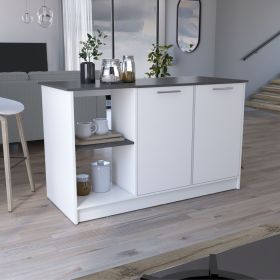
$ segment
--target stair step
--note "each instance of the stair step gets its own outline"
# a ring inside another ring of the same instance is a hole
[[[271,81],[271,84],[275,84],[280,85],[280,79],[275,79]]]
[[[254,97],[250,100],[252,101],[262,103],[274,105],[276,105],[280,106],[280,102],[268,100],[258,99]]]
[[[252,99],[247,101],[246,101],[245,105],[248,107],[259,109],[262,109],[270,111],[275,111],[280,112],[280,104],[276,104],[264,101],[265,100]]]
[[[280,84],[279,86],[275,85],[271,85],[263,87],[263,91],[267,92],[271,92],[275,93],[280,94]]]
[[[262,91],[252,95],[251,99],[245,102],[245,106],[257,109],[266,110],[264,111],[280,112],[280,79],[274,79],[267,85],[262,88]]]
[[[267,92],[261,92],[259,93],[258,93],[252,96],[253,99],[270,100],[269,101],[279,102],[280,104],[280,95],[278,94]]]

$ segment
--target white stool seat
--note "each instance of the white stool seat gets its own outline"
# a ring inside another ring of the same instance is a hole
[[[0,115],[14,115],[20,113],[24,110],[24,105],[21,103],[17,101],[12,100],[5,98],[0,97]]]

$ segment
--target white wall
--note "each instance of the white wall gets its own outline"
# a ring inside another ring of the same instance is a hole
[[[166,0],[166,43],[174,45],[173,52],[174,57],[176,66],[171,69],[170,73],[177,76],[188,75],[214,76],[215,72],[215,44],[216,22],[216,0],[201,0],[202,6],[201,29],[201,39],[199,47],[192,53],[184,53],[177,47],[176,38],[177,10],[178,1],[174,0]],[[230,0],[234,2],[236,0]]]
[[[280,0],[217,0],[217,19],[216,42],[216,75],[225,77],[247,79],[250,81],[247,87],[247,96],[253,93],[275,76],[280,72],[280,37],[274,41],[244,63],[241,58],[279,30]]]
[[[64,69],[64,58],[62,28],[61,0],[46,0],[47,5],[53,9],[55,17],[54,22],[51,28],[45,29],[41,28],[36,22],[36,12],[42,3],[40,0],[28,0],[32,12],[35,18],[34,22],[30,25],[22,24],[21,17],[25,10],[25,0],[0,0],[0,42],[46,42],[48,47],[48,60],[49,70],[60,70]],[[175,60],[176,67],[173,67],[170,72],[174,75],[207,75],[213,76],[215,72],[215,41],[216,19],[216,0],[201,0],[202,4],[202,15],[201,38],[200,45],[194,53],[190,54],[184,53],[177,47],[176,38],[176,34],[177,0],[166,0],[166,42],[174,45],[173,53]]]
[[[34,22],[31,24],[25,24],[20,20],[25,11],[25,0],[0,0],[0,42],[34,42],[47,43],[48,61],[49,70],[60,70],[64,69],[63,40],[62,31],[61,0],[47,0],[45,4],[54,10],[54,21],[52,26],[46,29],[42,28],[37,24],[35,16],[38,8],[42,5],[43,1],[33,0],[29,0],[30,9],[34,17]]]
[[[202,0],[202,12],[201,41],[197,50],[190,54],[181,52],[176,43],[176,21],[178,0],[166,0],[166,42],[174,45],[173,53],[176,67],[171,68],[172,75],[198,75],[217,76],[246,79],[250,81],[247,87],[247,95],[252,94],[280,72],[280,37],[246,62],[240,61],[243,56],[279,30],[278,26],[280,6],[280,0]],[[53,26],[47,29],[41,28],[35,21],[30,25],[22,24],[21,17],[25,10],[25,0],[0,0],[0,42],[46,42],[48,46],[48,62],[50,71],[64,69],[64,58],[62,28],[61,0],[47,0],[47,5],[53,9],[55,16]],[[43,1],[37,0],[29,0],[30,8],[34,16]]]

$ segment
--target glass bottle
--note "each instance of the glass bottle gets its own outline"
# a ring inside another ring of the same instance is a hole
[[[135,66],[134,57],[130,55],[128,56],[124,55],[123,57],[122,68],[122,81],[124,82],[131,83],[135,82]]]

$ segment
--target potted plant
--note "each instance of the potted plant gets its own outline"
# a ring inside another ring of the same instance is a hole
[[[87,40],[85,41],[81,41],[80,43],[82,46],[79,56],[81,58],[85,61],[80,64],[80,67],[81,83],[95,83],[95,64],[90,60],[98,60],[99,58],[103,53],[99,51],[100,46],[104,45],[106,44],[102,41],[107,37],[109,37],[102,32],[103,31],[97,30],[97,35],[93,35],[87,34]]]
[[[171,75],[168,72],[168,67],[173,65],[173,57],[168,54],[169,49],[173,47],[173,45],[162,45],[152,44],[153,47],[151,51],[148,55],[148,62],[152,63],[151,67],[149,68],[149,72],[145,73],[149,78],[154,77],[158,78],[159,77],[166,77]]]

